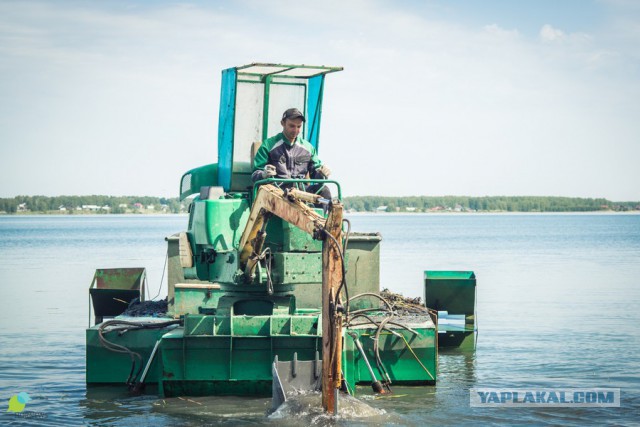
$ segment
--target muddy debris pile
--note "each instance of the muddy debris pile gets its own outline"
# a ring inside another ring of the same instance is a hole
[[[156,301],[146,301],[140,302],[138,298],[135,298],[129,305],[128,309],[123,314],[124,316],[137,317],[167,317],[168,303],[167,299]]]
[[[391,292],[389,289],[385,288],[380,292],[380,296],[386,300],[391,306],[395,314],[399,316],[408,316],[425,315],[429,313],[429,309],[422,304],[422,297],[406,297],[401,294]]]

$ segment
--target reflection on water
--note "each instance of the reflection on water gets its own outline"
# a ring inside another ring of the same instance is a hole
[[[640,287],[640,215],[358,215],[349,217],[355,231],[382,231],[381,284],[409,296],[421,296],[423,270],[474,270],[478,278],[478,344],[476,352],[442,351],[439,360],[437,385],[426,387],[393,387],[393,395],[373,396],[369,387],[357,387],[358,401],[347,401],[338,419],[321,415],[312,395],[291,403],[278,414],[268,418],[270,399],[223,397],[159,399],[151,386],[143,396],[131,397],[124,386],[85,388],[84,329],[88,322],[88,288],[96,268],[125,267],[146,267],[152,295],[160,288],[165,256],[165,237],[185,228],[186,216],[0,217],[0,318],[0,402],[24,390],[32,397],[25,410],[45,417],[37,420],[38,425],[162,426],[177,425],[415,425],[503,424],[520,423],[576,425],[592,424],[635,424],[640,408]],[[621,388],[621,408],[470,408],[468,389],[472,387],[608,387]],[[16,417],[0,407],[0,424],[33,425],[33,419]],[[167,291],[165,276],[161,296]]]

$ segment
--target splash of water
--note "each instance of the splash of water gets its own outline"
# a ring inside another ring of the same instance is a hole
[[[269,417],[270,420],[293,420],[298,425],[303,421],[312,425],[323,425],[334,420],[339,419],[344,421],[365,418],[369,419],[383,417],[386,413],[384,410],[371,407],[366,403],[356,398],[349,395],[340,395],[338,402],[338,412],[337,416],[332,415],[325,413],[322,407],[322,396],[320,392],[314,391],[306,391],[292,396],[288,396],[286,401],[275,411]]]

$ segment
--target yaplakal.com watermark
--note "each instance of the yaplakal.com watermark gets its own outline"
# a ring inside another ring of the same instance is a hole
[[[620,407],[620,389],[612,388],[594,388],[584,389],[570,388],[566,389],[552,388],[531,389],[519,388],[514,389],[500,388],[475,388],[470,390],[470,407],[477,407]]]

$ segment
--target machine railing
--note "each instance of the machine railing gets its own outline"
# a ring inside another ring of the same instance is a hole
[[[255,182],[253,188],[252,196],[251,200],[255,200],[255,199],[259,186],[265,184],[274,184],[278,186],[282,184],[294,184],[294,186],[302,185],[302,190],[304,190],[304,186],[311,184],[333,184],[336,186],[338,194],[337,195],[338,199],[342,202],[342,196],[340,184],[336,180],[318,179],[293,179],[271,178],[260,180]],[[319,192],[322,187],[320,187]]]

